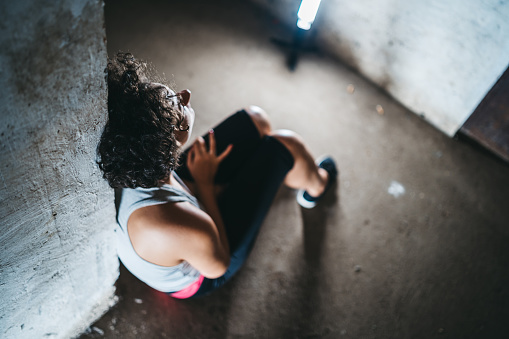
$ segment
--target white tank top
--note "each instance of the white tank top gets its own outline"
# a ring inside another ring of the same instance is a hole
[[[162,266],[151,263],[141,258],[135,251],[130,240],[127,230],[127,222],[131,214],[136,210],[143,207],[171,202],[189,202],[199,208],[198,202],[194,196],[182,190],[166,184],[161,186],[147,189],[143,188],[138,188],[134,189],[126,188],[122,189],[120,199],[117,216],[117,227],[116,229],[118,249],[118,256],[126,268],[139,279],[155,289],[164,292],[174,292],[179,291],[197,281],[200,277],[200,273],[188,263],[184,261],[179,265],[170,267]],[[175,178],[183,184],[178,176],[174,173]]]

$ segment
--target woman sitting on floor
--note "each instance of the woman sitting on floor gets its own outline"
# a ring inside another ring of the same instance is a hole
[[[203,137],[197,138],[189,149],[181,152],[182,147],[190,137],[195,115],[190,105],[190,90],[184,90],[177,93],[167,86],[147,79],[147,65],[137,60],[129,53],[118,53],[115,59],[109,61],[107,69],[109,118],[98,146],[98,163],[111,187],[119,189],[120,199],[117,214],[118,256],[128,270],[151,287],[181,299],[206,294],[222,285],[237,272],[249,254],[265,216],[281,183],[299,190],[298,201],[303,207],[312,208],[336,179],[337,171],[332,158],[325,158],[316,164],[300,136],[288,130],[272,131],[266,112],[254,106],[237,112],[212,129]]]

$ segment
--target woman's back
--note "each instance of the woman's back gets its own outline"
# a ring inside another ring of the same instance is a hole
[[[127,188],[122,189],[117,217],[118,225],[117,229],[118,249],[118,255],[123,264],[136,276],[150,286],[158,290],[166,292],[172,292],[180,290],[199,278],[200,273],[185,261],[183,261],[177,265],[169,267],[155,264],[144,259],[140,256],[133,246],[134,242],[131,238],[128,229],[129,219],[133,213],[147,207],[165,204],[170,204],[182,202],[187,202],[199,208],[197,200],[187,192],[167,184],[158,187],[146,189],[142,188],[131,189]]]

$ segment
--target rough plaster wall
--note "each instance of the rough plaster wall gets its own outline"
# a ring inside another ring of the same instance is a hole
[[[384,89],[410,109],[450,136],[454,135],[488,92],[509,64],[509,0],[431,0],[427,1],[413,0],[368,0],[358,1],[336,0],[323,0],[313,27],[319,40],[332,52]],[[253,0],[269,9],[286,23],[295,26],[296,14],[300,0]]]
[[[106,86],[104,78],[106,59],[105,33],[102,1],[94,0],[37,1],[21,0],[0,2],[0,174],[0,211],[1,221],[0,244],[0,338],[66,338],[78,334],[105,311],[113,301],[114,283],[118,275],[118,263],[113,239],[114,219],[113,194],[101,177],[95,163],[95,150],[106,116]]]

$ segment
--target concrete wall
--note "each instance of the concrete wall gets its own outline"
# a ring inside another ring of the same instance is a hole
[[[1,221],[0,244],[0,338],[66,338],[78,334],[113,303],[114,283],[118,275],[118,264],[113,238],[114,216],[113,194],[101,177],[95,163],[95,149],[106,115],[106,86],[104,76],[106,57],[103,4],[100,0],[78,0],[40,1],[19,0],[0,2],[0,213]]]
[[[336,0],[323,0],[314,27],[318,39],[329,50],[389,93],[407,107],[427,120],[442,131],[451,136],[459,129],[509,65],[509,1],[505,0],[366,0],[358,1]],[[252,0],[267,8],[283,21],[294,26],[300,0]]]

